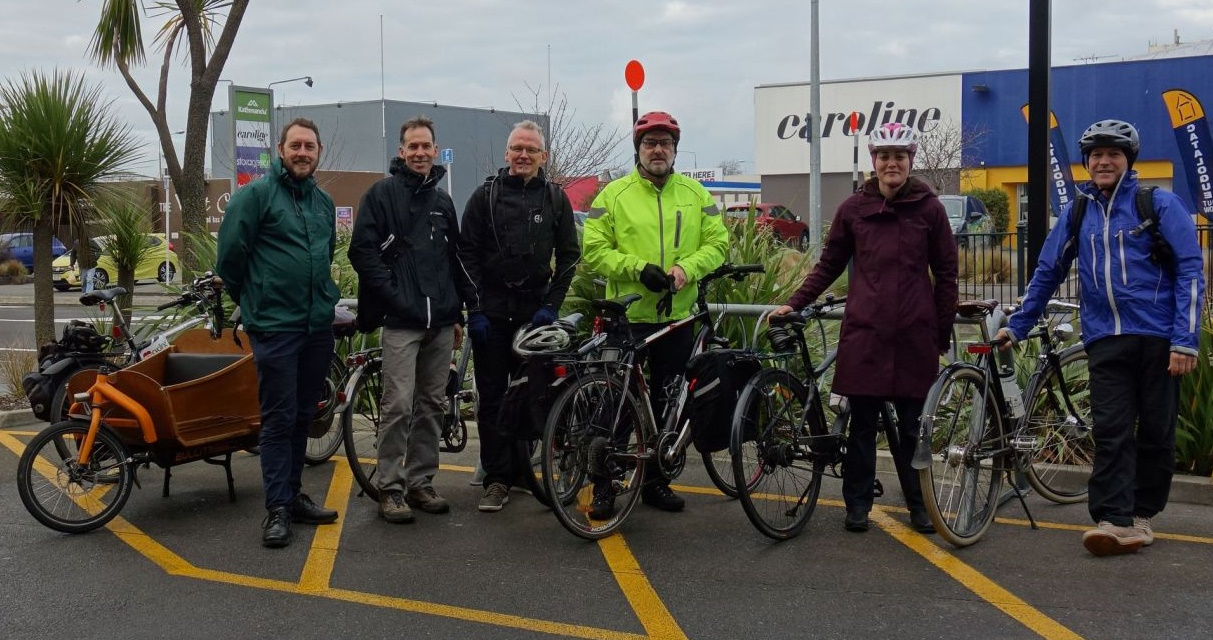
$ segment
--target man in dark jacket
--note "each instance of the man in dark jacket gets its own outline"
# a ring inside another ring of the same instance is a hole
[[[335,211],[332,199],[313,178],[322,150],[317,126],[308,119],[295,119],[284,128],[278,148],[279,156],[265,176],[237,191],[230,200],[219,232],[217,269],[231,298],[240,306],[244,326],[250,340],[258,372],[261,414],[260,456],[268,515],[263,525],[263,544],[274,549],[289,545],[291,538],[291,521],[322,525],[337,520],[337,512],[317,506],[300,488],[309,427],[319,400],[334,345],[331,326],[339,293],[330,272],[335,244]]]
[[[553,323],[571,282],[580,251],[570,202],[561,188],[547,181],[542,168],[548,157],[541,127],[528,119],[515,125],[508,139],[505,159],[508,165],[474,191],[465,207],[459,252],[465,270],[460,293],[468,309],[468,332],[472,341],[478,401],[477,422],[481,446],[481,465],[486,474],[479,511],[498,512],[508,500],[508,488],[521,470],[511,468],[511,441],[501,431],[515,425],[499,425],[497,418],[509,378],[522,362],[512,349],[513,334],[528,321],[534,327]]]
[[[431,483],[438,469],[442,406],[452,352],[462,338],[461,306],[453,275],[460,270],[456,250],[459,236],[455,208],[449,195],[437,186],[446,173],[443,167],[433,165],[437,152],[432,121],[422,116],[403,123],[398,156],[391,161],[391,176],[373,184],[362,199],[357,213],[348,256],[359,277],[359,316],[382,314],[383,381],[382,416],[378,438],[378,484],[381,492],[378,514],[390,523],[410,523],[414,518],[410,506],[431,513],[446,513],[450,504],[437,494]]]

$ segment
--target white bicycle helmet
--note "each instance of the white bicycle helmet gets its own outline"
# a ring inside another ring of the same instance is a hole
[[[513,351],[524,358],[534,355],[556,353],[566,350],[572,342],[569,327],[563,323],[558,322],[553,324],[534,328],[529,324],[522,325],[515,334],[513,342]]]
[[[1087,166],[1090,153],[1096,148],[1105,147],[1114,147],[1119,148],[1125,153],[1131,168],[1137,158],[1140,148],[1140,141],[1138,132],[1134,126],[1126,122],[1114,119],[1109,119],[1095,122],[1086,129],[1080,139],[1079,144],[1083,165]]]
[[[868,147],[870,153],[875,154],[879,148],[895,148],[906,149],[911,156],[916,153],[918,146],[917,136],[911,126],[896,122],[881,125],[871,132]]]

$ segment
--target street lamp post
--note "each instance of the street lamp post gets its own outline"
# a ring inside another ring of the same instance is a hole
[[[170,273],[171,263],[170,258],[171,244],[171,177],[168,172],[163,150],[160,154],[161,164],[161,182],[164,195],[163,209],[165,236],[165,284],[171,284],[174,274]],[[171,131],[171,135],[185,134],[186,130]]]
[[[693,165],[693,169],[697,169],[697,155],[695,151],[687,150],[681,150],[678,152],[689,154],[692,156]]]
[[[311,76],[302,76],[299,77],[271,82],[266,87],[270,89],[275,85],[298,81],[303,81],[310,89],[314,84]],[[276,109],[271,103],[271,137],[276,136],[278,124],[277,120]],[[271,98],[272,100],[272,91]]]

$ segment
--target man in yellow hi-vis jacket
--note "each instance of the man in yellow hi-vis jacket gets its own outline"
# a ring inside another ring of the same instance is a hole
[[[673,168],[680,136],[680,125],[669,113],[654,111],[641,116],[632,128],[638,163],[632,173],[609,184],[594,200],[584,227],[582,258],[589,268],[607,278],[607,298],[639,292],[644,297],[629,307],[627,316],[638,339],[664,329],[670,322],[688,317],[697,295],[694,283],[724,263],[728,248],[728,235],[713,197],[697,181],[676,173]],[[693,348],[693,325],[684,326],[655,341],[649,349],[649,388],[653,390],[654,416],[660,416],[666,399],[664,391],[670,378],[681,374]],[[659,480],[643,488],[642,501],[665,511],[680,511],[685,502],[670,490],[668,481]],[[614,493],[608,482],[596,483],[590,517],[607,519],[614,510]]]

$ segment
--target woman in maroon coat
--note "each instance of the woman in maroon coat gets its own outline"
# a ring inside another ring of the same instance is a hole
[[[924,509],[917,473],[910,467],[919,419],[926,395],[938,371],[940,354],[948,350],[958,295],[956,246],[944,207],[926,184],[908,176],[917,144],[912,127],[892,122],[872,131],[869,147],[876,175],[840,206],[832,223],[821,258],[798,291],[771,315],[781,315],[802,309],[826,290],[853,263],[839,344],[832,392],[849,397],[851,421],[843,470],[843,492],[847,513],[844,523],[848,531],[866,532],[873,499],[878,415],[885,400],[895,403],[900,433],[889,435],[890,446],[914,530],[928,534],[934,531]]]

